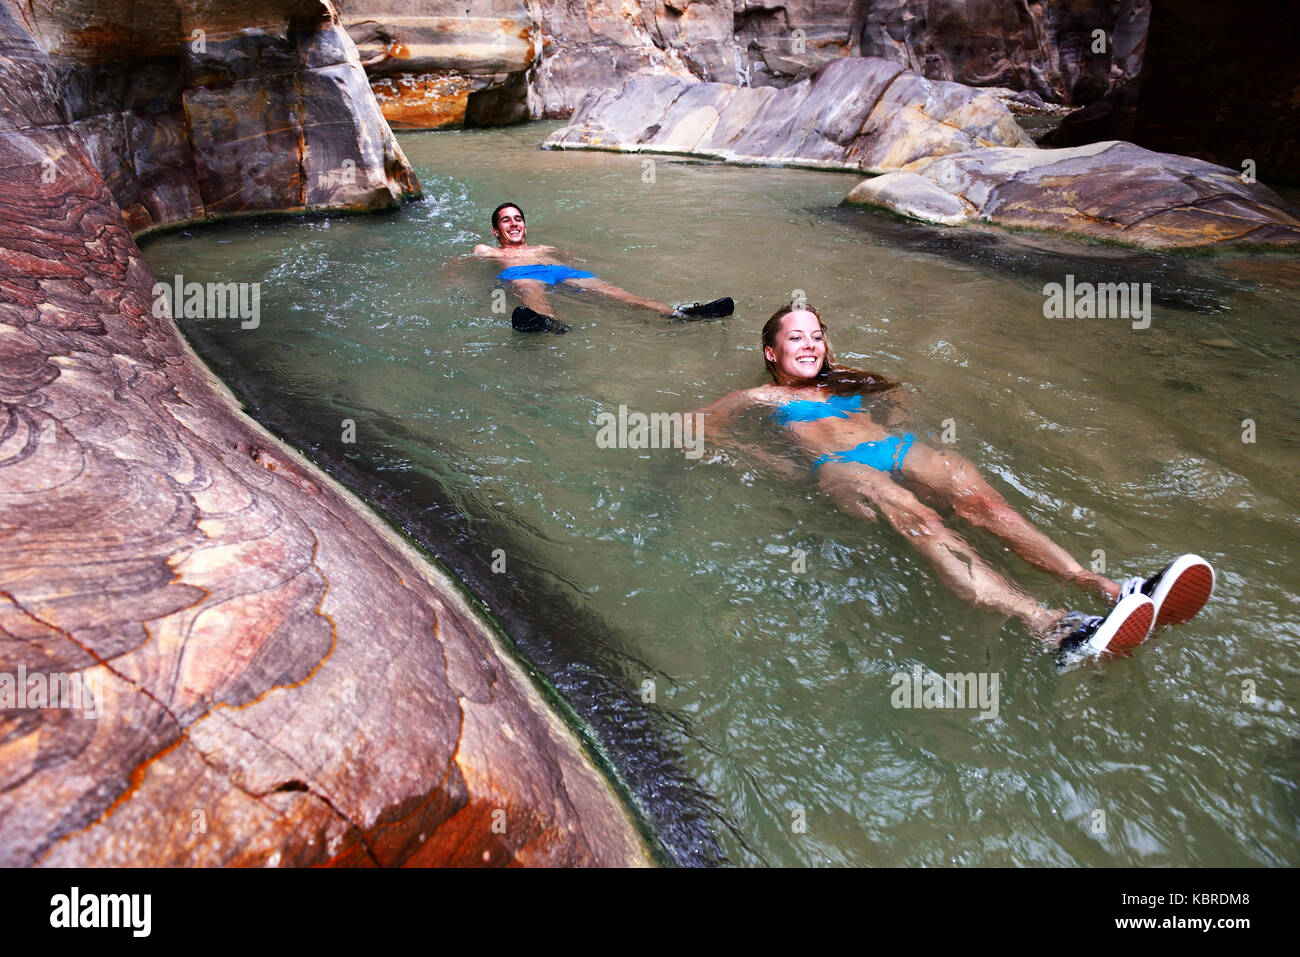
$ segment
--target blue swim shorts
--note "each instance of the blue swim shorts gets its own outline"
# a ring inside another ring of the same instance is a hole
[[[827,462],[860,463],[883,472],[901,472],[901,464],[916,438],[910,433],[905,433],[899,437],[892,437],[879,441],[863,443],[845,451],[823,455],[814,462],[814,470]]]
[[[567,280],[576,279],[595,278],[592,273],[574,269],[566,266],[553,264],[536,264],[532,265],[522,265],[508,268],[499,273],[498,279],[505,280],[535,280],[550,284],[557,284]]]

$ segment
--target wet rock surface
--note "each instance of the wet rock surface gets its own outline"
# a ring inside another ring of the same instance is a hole
[[[787,88],[749,88],[686,81],[669,77],[633,77],[622,90],[591,95],[566,126],[546,139],[546,147],[686,154],[732,162],[848,169],[884,174],[857,186],[847,198],[937,225],[980,223],[1046,231],[1152,249],[1294,244],[1300,236],[1296,210],[1265,186],[1244,180],[1238,172],[1191,157],[1155,152],[1117,140],[1068,149],[1037,149],[994,92],[924,79],[878,57],[833,60],[806,79]]]
[[[1058,129],[1039,131],[1044,145],[1063,147],[1120,138],[1152,149],[1195,156],[1237,169],[1249,158],[1263,181],[1300,182],[1296,98],[1300,89],[1300,61],[1295,57],[1298,23],[1285,0],[1266,0],[1248,16],[1198,0],[1050,0],[1029,4],[1008,0],[788,0],[777,5],[766,0],[539,0],[339,0],[343,23],[359,46],[376,95],[391,123],[408,129],[501,124],[533,117],[570,117],[590,92],[620,90],[632,75],[655,75],[749,87],[790,86],[835,59],[879,56],[926,78],[1020,93],[1030,114],[1042,105],[1076,109]]]
[[[877,206],[915,219],[948,225],[985,222],[1001,226],[1057,232],[1151,249],[1214,247],[1248,244],[1293,245],[1300,243],[1300,214],[1266,186],[1243,183],[1236,172],[1194,158],[1152,152],[1129,143],[1110,142],[1066,149],[987,149],[938,157],[914,164],[906,170],[864,181],[849,194],[847,202]]]

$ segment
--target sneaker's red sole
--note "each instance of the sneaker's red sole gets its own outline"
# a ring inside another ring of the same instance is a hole
[[[1145,603],[1133,611],[1118,628],[1105,649],[1112,653],[1123,651],[1141,644],[1151,632],[1154,610],[1153,605]]]
[[[1209,599],[1214,584],[1213,573],[1207,565],[1197,564],[1186,568],[1172,585],[1168,593],[1161,604],[1159,614],[1155,623],[1156,627],[1187,622],[1201,610]]]

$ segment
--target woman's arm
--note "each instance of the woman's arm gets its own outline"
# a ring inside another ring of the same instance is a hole
[[[873,414],[878,415],[884,427],[891,430],[912,426],[914,418],[909,399],[912,390],[902,385],[879,395],[877,404],[873,409]]]
[[[689,414],[704,414],[706,427],[712,427],[722,430],[728,422],[757,402],[756,389],[747,389],[731,393]]]
[[[723,452],[723,459],[741,468],[756,462],[787,478],[798,478],[804,474],[794,462],[760,448],[752,443],[738,439],[730,429],[739,414],[757,404],[760,399],[759,388],[734,392],[692,413],[705,415],[702,434],[707,445],[711,444],[714,451]],[[741,457],[724,454],[726,450],[739,453]]]

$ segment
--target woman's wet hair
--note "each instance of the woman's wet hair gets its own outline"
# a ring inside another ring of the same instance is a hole
[[[775,349],[784,316],[796,311],[808,311],[817,318],[823,334],[825,345],[825,357],[822,368],[817,372],[815,385],[838,395],[881,392],[898,387],[900,383],[878,373],[842,365],[835,360],[827,334],[827,328],[816,307],[806,303],[791,301],[779,308],[766,322],[762,332],[762,346]],[[776,363],[767,357],[765,352],[764,357],[767,370],[774,383],[778,381]]]
[[[501,212],[507,208],[514,208],[518,210],[521,218],[526,224],[526,218],[521,207],[517,204],[513,202],[504,202],[494,209],[491,216],[492,227],[495,231],[499,226],[499,220]]]

